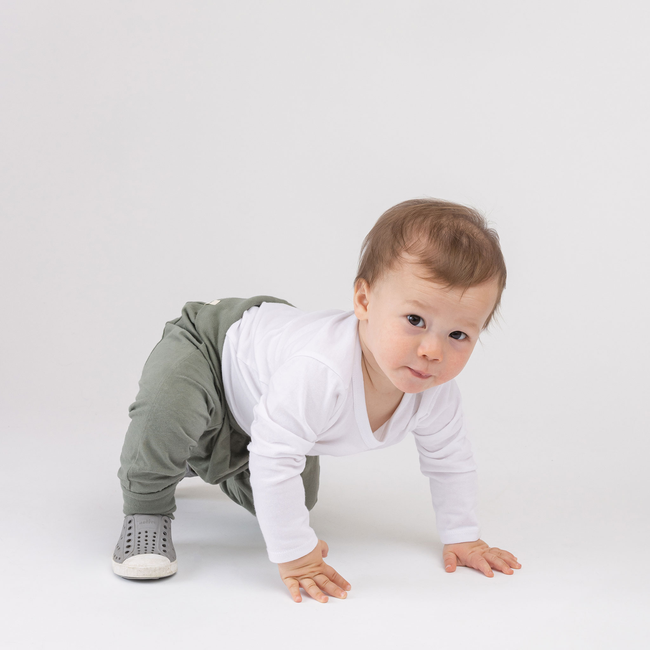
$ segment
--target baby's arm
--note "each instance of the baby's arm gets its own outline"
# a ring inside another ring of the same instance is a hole
[[[330,566],[326,564],[322,559],[328,555],[328,545],[323,540],[319,540],[318,545],[309,554],[290,562],[279,563],[278,566],[281,578],[289,590],[295,602],[301,602],[300,585],[313,598],[324,603],[329,600],[323,591],[338,598],[346,598],[346,591],[351,590],[351,585]]]
[[[512,568],[520,569],[521,565],[515,556],[508,552],[495,547],[490,547],[483,541],[479,539],[478,541],[450,544],[446,544],[443,549],[443,559],[446,572],[454,572],[457,565],[470,567],[483,572],[488,577],[494,577],[493,568],[507,574],[513,574]]]
[[[436,407],[414,432],[423,474],[429,477],[431,493],[441,540],[444,544],[443,555],[446,572],[454,572],[457,566],[467,566],[483,572],[488,577],[494,576],[492,568],[512,575],[512,568],[521,568],[516,557],[509,552],[488,545],[477,537],[479,533],[478,521],[475,514],[477,499],[476,467],[469,441],[465,435],[460,396],[456,383],[452,381],[440,388]],[[457,541],[465,539],[474,539],[477,541],[465,542]]]
[[[278,565],[281,577],[296,602],[301,602],[299,587],[321,602],[327,602],[327,597],[320,589],[335,597],[345,597],[345,590],[350,588],[348,583],[323,561],[328,552],[327,545],[319,539],[310,525],[304,485],[301,476],[306,464],[306,456],[312,451],[320,433],[326,429],[345,388],[339,377],[320,361],[302,356],[290,359],[274,373],[266,390],[255,407],[251,433],[251,442],[248,446],[251,483],[258,522],[266,542],[269,559]]]

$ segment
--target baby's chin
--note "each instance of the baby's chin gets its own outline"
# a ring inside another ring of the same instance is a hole
[[[404,393],[415,394],[420,393],[437,385],[438,384],[432,383],[427,383],[427,384],[419,388],[408,388],[403,391]]]

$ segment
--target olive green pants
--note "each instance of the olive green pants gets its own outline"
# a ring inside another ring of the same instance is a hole
[[[206,482],[219,485],[228,497],[255,515],[255,510],[248,466],[248,445],[251,437],[238,426],[226,402],[221,375],[221,357],[226,334],[229,327],[241,318],[245,311],[264,302],[277,302],[291,305],[287,301],[269,296],[257,296],[248,299],[226,298],[213,303],[187,302],[180,317],[166,323],[162,338],[146,360],[135,401],[129,407],[130,424],[125,436],[118,473],[124,497],[124,514],[164,514],[171,517],[176,508],[174,495],[176,486],[185,475],[188,464]],[[316,503],[319,483],[319,458],[308,455],[302,477],[305,489],[306,505],[310,511]]]

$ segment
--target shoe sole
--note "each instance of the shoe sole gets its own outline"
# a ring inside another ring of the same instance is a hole
[[[168,558],[157,554],[140,554],[127,559],[122,563],[118,563],[112,560],[113,570],[115,574],[121,577],[129,579],[157,579],[169,576],[175,574],[177,570],[177,561],[170,562]]]

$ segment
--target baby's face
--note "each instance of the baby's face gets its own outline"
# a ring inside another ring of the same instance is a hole
[[[354,294],[354,310],[359,320],[359,333],[361,346],[373,386],[384,393],[389,393],[395,388],[404,393],[417,393],[455,378],[465,366],[476,344],[483,326],[495,304],[498,293],[496,280],[464,290],[455,288],[446,289],[441,285],[423,280],[415,274],[423,271],[412,263],[405,262],[402,266],[386,275],[371,290],[365,282]]]

